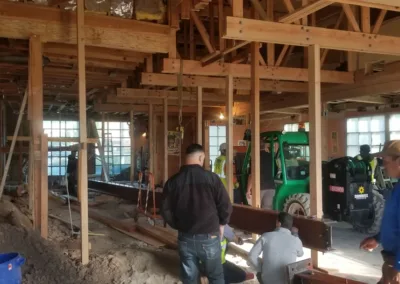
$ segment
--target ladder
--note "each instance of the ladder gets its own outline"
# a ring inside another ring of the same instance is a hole
[[[113,153],[113,152],[112,133],[104,133],[104,146],[103,144],[104,150],[104,154],[107,166],[108,166],[109,174],[110,176],[113,175],[114,166],[113,163],[114,158]]]

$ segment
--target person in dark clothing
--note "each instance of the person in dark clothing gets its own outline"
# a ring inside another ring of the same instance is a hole
[[[77,188],[76,190],[77,184],[77,166],[76,151],[71,151],[71,153],[68,157],[67,170],[68,178],[67,176],[68,182],[68,190],[70,195],[78,197],[77,196]]]
[[[205,154],[202,146],[198,144],[191,144],[186,151],[186,162],[179,172],[168,180],[164,186],[161,213],[165,221],[172,227],[178,230],[178,248],[180,259],[181,281],[185,284],[197,283],[199,276],[199,266],[201,261],[204,268],[205,275],[211,284],[224,284],[224,275],[221,260],[221,242],[225,225],[228,223],[232,210],[232,206],[225,188],[219,177],[214,173],[203,169]]]
[[[377,248],[381,244],[383,249],[382,254],[384,263],[382,267],[382,277],[378,284],[400,284],[400,210],[400,183],[398,182],[386,200],[380,231],[377,235],[364,239],[359,246],[364,250],[371,251]],[[400,140],[393,140],[385,143],[382,152],[373,155],[377,157],[382,157],[385,169],[389,177],[400,179]]]

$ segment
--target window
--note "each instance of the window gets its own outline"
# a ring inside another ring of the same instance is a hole
[[[213,164],[214,163],[216,158],[220,155],[219,148],[219,147],[222,143],[226,143],[226,126],[210,126],[209,129],[209,136],[210,156],[210,162],[211,160]]]
[[[395,115],[391,115],[389,119],[389,130],[390,140],[400,140],[400,114],[393,114]]]
[[[293,124],[285,124],[284,127],[284,131],[287,132],[298,132],[299,126],[298,122]],[[306,123],[304,123],[305,129],[308,133],[309,129],[309,124],[307,121]]]
[[[353,157],[359,154],[359,150],[360,146],[366,144],[371,147],[371,153],[378,152],[385,141],[385,118],[382,114],[382,116],[375,116],[367,117],[353,118],[347,119],[347,156]]]
[[[123,170],[130,167],[131,148],[129,128],[129,124],[126,122],[104,122],[104,151],[106,164],[109,166],[110,175],[114,175],[118,174]],[[102,166],[98,149],[96,149],[96,174],[101,174]],[[98,131],[99,138],[100,138],[102,142],[103,135],[102,130],[102,121],[96,123],[96,127]]]
[[[75,142],[49,142],[48,145],[49,149],[48,156],[48,176],[64,176],[66,173],[66,169],[68,160],[68,156],[72,153],[70,151],[66,151],[66,147],[76,144]],[[51,121],[43,121],[44,133],[48,135],[48,137],[57,137],[64,138],[66,137],[73,138],[79,137],[79,126],[78,121],[65,121],[53,120]]]

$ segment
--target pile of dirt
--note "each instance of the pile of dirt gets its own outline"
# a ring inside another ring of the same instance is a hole
[[[37,233],[20,228],[4,223],[0,225],[0,250],[2,253],[11,252],[18,252],[26,258],[26,263],[22,266],[23,280],[23,284],[52,284],[56,283],[71,284],[78,284],[82,283],[95,284],[92,282],[81,281],[79,272],[71,260],[64,256],[54,244],[41,238]]]

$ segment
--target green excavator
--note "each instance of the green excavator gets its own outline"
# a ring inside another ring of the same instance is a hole
[[[356,230],[367,233],[376,233],[379,228],[383,212],[384,198],[374,187],[371,181],[371,167],[367,162],[350,157],[345,157],[322,163],[323,171],[323,206],[324,218],[350,222]],[[273,131],[260,134],[261,142],[261,150],[269,152],[274,158],[266,162],[271,166],[265,165],[260,168],[272,171],[266,175],[272,177],[275,188],[272,209],[310,217],[309,170],[309,137],[307,132],[285,132]],[[251,142],[248,147],[246,153],[236,155],[236,172],[239,182],[239,187],[243,203],[248,204],[246,194],[250,167],[251,153]],[[251,141],[251,133],[247,129],[244,140]]]

